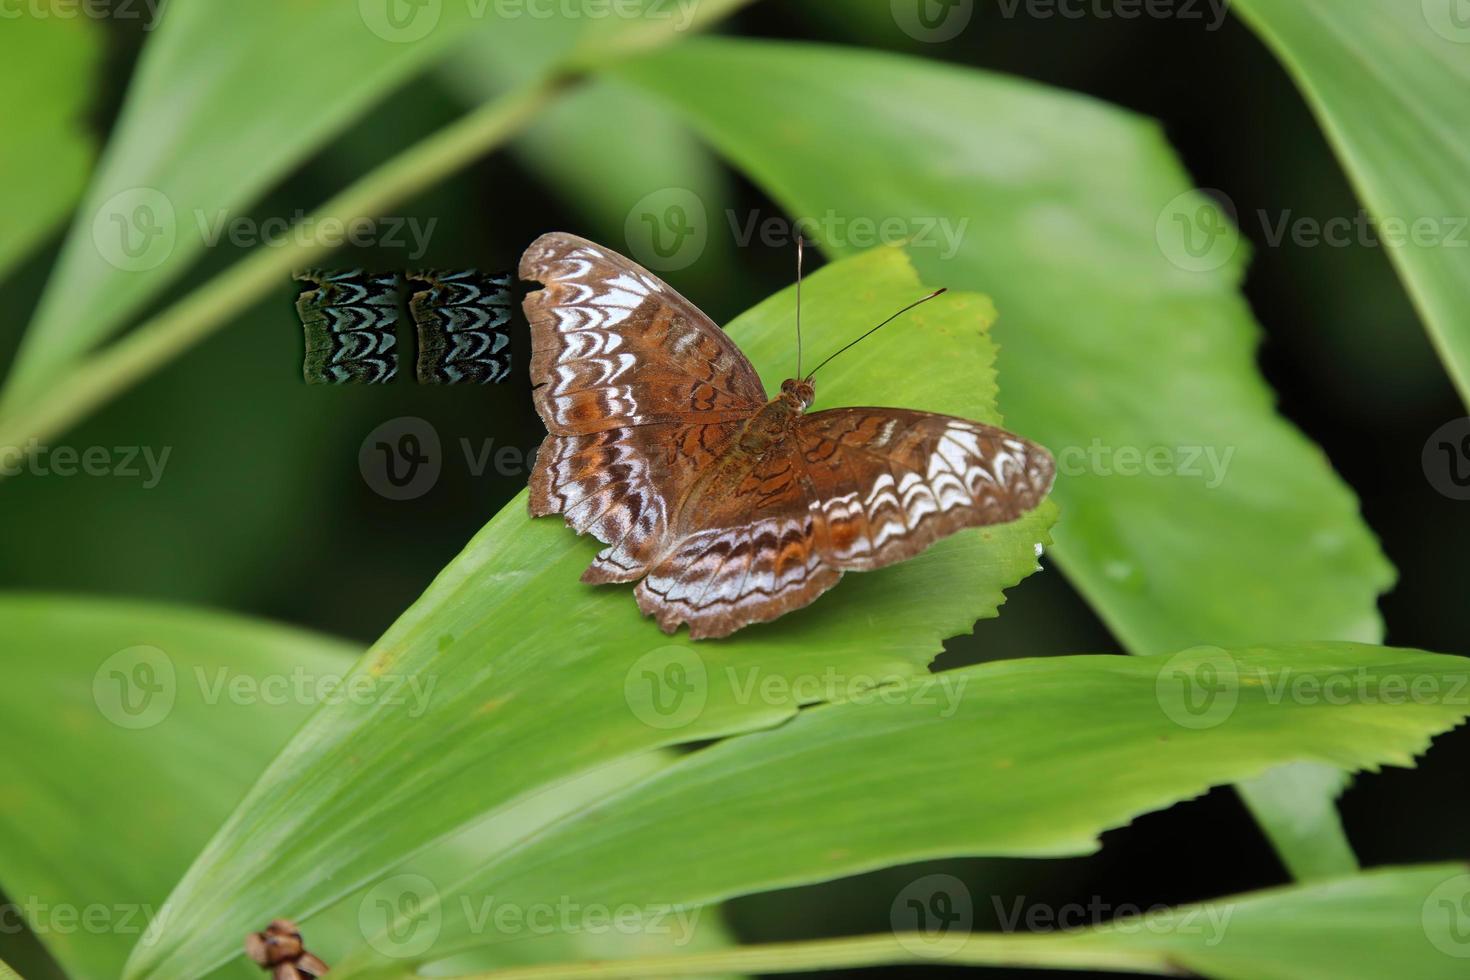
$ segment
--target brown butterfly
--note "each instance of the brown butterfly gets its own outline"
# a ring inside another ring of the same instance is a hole
[[[529,483],[531,515],[562,514],[568,525],[607,544],[581,577],[587,583],[634,582],[637,605],[669,634],[688,622],[691,638],[719,637],[805,606],[836,584],[845,571],[866,571],[911,558],[939,539],[964,528],[1009,522],[1041,503],[1053,482],[1054,461],[1043,448],[998,428],[938,414],[890,408],[837,408],[804,415],[815,395],[811,375],[783,382],[779,396],[769,400],[755,370],[733,341],[696,307],[648,271],[613,251],[569,234],[551,233],[536,240],[521,258],[520,277],[544,284],[523,301],[532,332],[531,374],[537,408],[548,430]]]

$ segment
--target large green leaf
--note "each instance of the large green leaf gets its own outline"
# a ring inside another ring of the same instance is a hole
[[[706,22],[740,1],[725,0],[696,9],[693,23],[685,24],[685,9],[645,0],[636,8],[648,16],[589,16],[577,0],[560,5],[555,18],[533,16],[525,9],[502,18],[503,5],[468,3],[403,3],[399,0],[268,0],[222,5],[194,0],[177,0],[165,8],[145,50],[120,120],[17,360],[3,404],[9,411],[44,393],[65,367],[125,325],[129,318],[184,272],[218,233],[221,219],[241,217],[260,194],[393,88],[475,28],[509,34],[540,53],[544,70],[562,56],[586,57],[677,37],[681,27]]]
[[[1310,761],[1349,770],[1411,764],[1432,738],[1470,715],[1470,659],[1340,642],[1245,649],[1195,648],[1164,659],[1097,656],[1005,661],[941,673],[871,699],[814,708],[776,729],[725,740],[550,828],[508,857],[445,887],[436,945],[413,959],[427,961],[464,948],[520,939],[517,930],[488,928],[465,913],[487,895],[500,905],[523,908],[565,893],[586,907],[700,906],[728,898],[945,856],[1050,857],[1091,853],[1100,834],[1137,816],[1287,762]],[[404,963],[380,957],[375,943],[341,966],[376,964],[395,976]]]
[[[1375,234],[1403,278],[1462,397],[1470,404],[1470,195],[1465,176],[1470,169],[1470,132],[1465,123],[1466,92],[1470,90],[1470,12],[1463,0],[1298,0],[1292,3],[1241,0],[1234,7],[1276,52],[1303,90],[1378,225]]]
[[[953,536],[911,563],[851,578],[809,609],[717,642],[692,646],[686,634],[667,638],[639,614],[628,589],[583,587],[576,579],[596,549],[552,520],[531,521],[522,495],[502,510],[368,654],[352,676],[433,683],[433,697],[418,711],[392,704],[326,706],[317,713],[227,823],[171,897],[167,921],[135,953],[128,975],[168,977],[208,967],[233,951],[241,926],[288,908],[303,917],[400,863],[404,858],[484,814],[574,775],[661,746],[768,726],[789,718],[802,702],[841,697],[854,687],[920,674],[945,638],[971,629],[976,619],[994,614],[1005,588],[1031,572],[1053,514],[1050,506],[1015,524]],[[993,351],[985,334],[992,308],[982,296],[957,294],[926,305],[902,330],[883,334],[823,372],[820,403],[890,402],[996,421]],[[824,314],[807,321],[807,344],[828,351],[925,290],[900,251],[881,250],[823,270],[808,280],[806,299]],[[731,331],[770,383],[793,361],[793,297],[789,289],[731,324]],[[781,691],[750,694],[723,671],[706,670],[700,701],[664,717],[648,681],[698,667],[691,649],[725,667],[769,673]],[[935,364],[933,372],[894,374],[892,363],[917,356]]]
[[[100,26],[90,17],[57,17],[33,5],[17,8],[6,16],[4,30],[0,30],[0,87],[6,92],[6,138],[0,141],[0,212],[0,277],[60,222],[82,193],[94,151],[83,116],[88,107],[94,75],[101,52]]]
[[[804,217],[829,252],[847,254],[886,222],[917,238],[909,250],[926,279],[967,288],[984,283],[998,301],[1009,411],[1018,427],[1057,452],[1062,475],[1056,493],[1068,516],[1057,538],[1057,559],[1094,608],[1133,653],[1157,653],[1201,642],[1380,638],[1376,599],[1393,574],[1359,515],[1355,501],[1311,443],[1278,416],[1253,360],[1257,331],[1237,288],[1241,274],[1236,231],[1190,183],[1154,125],[1117,109],[1023,81],[906,58],[801,45],[702,40],[625,65],[620,74],[666,97],[794,215]],[[1284,856],[1303,875],[1352,867],[1346,844],[1302,850],[1294,846],[1300,813],[1266,786],[1248,794]],[[1341,835],[1331,810],[1321,808],[1310,836]],[[1214,229],[1213,248],[1189,251]]]
[[[246,619],[147,604],[89,599],[0,596],[0,615],[10,680],[0,692],[0,730],[9,745],[26,747],[0,757],[0,886],[71,977],[107,980],[119,976],[128,952],[204,842],[317,703],[334,695],[326,685],[349,670],[357,649],[347,644]],[[457,874],[479,853],[506,846],[544,824],[657,770],[668,761],[654,754],[603,768],[449,840],[395,871],[406,880]],[[643,955],[678,950],[658,938],[615,933],[547,936],[479,957],[479,965],[502,965],[574,958]],[[306,930],[309,946],[331,961],[362,942],[362,918],[376,896],[368,889],[313,918]],[[697,941],[708,949],[727,943],[713,911]],[[216,976],[259,977],[257,968],[238,955]]]
[[[13,902],[35,901],[27,922],[67,971],[78,978],[119,976],[126,957],[182,872],[256,776],[310,712],[311,698],[296,697],[293,677],[309,680],[343,674],[352,662],[353,647],[299,631],[213,614],[131,602],[0,596],[0,624],[7,680],[0,688],[0,731],[9,750],[0,754],[0,882]],[[103,928],[82,927],[81,912],[104,915]]]

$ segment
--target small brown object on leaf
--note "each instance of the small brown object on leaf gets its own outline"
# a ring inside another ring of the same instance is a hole
[[[245,940],[246,951],[251,960],[271,972],[273,980],[315,980],[325,975],[329,969],[323,961],[305,949],[299,928],[292,921],[285,919],[274,919],[264,931],[248,934]]]

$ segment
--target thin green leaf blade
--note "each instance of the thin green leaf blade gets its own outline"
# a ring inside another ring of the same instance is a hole
[[[1470,949],[1457,906],[1470,891],[1470,874],[1462,864],[1386,868],[1318,883],[1249,894],[1126,917],[1082,929],[1035,932],[925,934],[912,932],[742,947],[717,953],[606,962],[579,962],[481,973],[465,980],[649,980],[720,968],[777,974],[894,964],[1047,968],[1178,975],[1183,971],[1217,980],[1374,980],[1391,975],[1435,980],[1460,978]]]
[[[171,976],[215,963],[233,949],[239,927],[287,907],[302,918],[480,816],[586,771],[654,748],[768,726],[789,718],[801,703],[843,697],[850,690],[920,674],[945,637],[970,630],[977,618],[994,615],[1006,588],[1031,573],[1055,512],[1049,505],[1013,524],[955,535],[910,563],[850,578],[810,608],[717,643],[692,644],[685,633],[669,638],[639,614],[628,589],[584,587],[576,580],[597,549],[553,520],[530,521],[523,494],[502,510],[360,662],[352,677],[389,681],[427,695],[410,703],[326,706],[315,715],[272,768],[275,779],[252,792],[173,893],[168,920],[135,951],[128,976]],[[820,402],[833,405],[851,396],[996,420],[992,348],[985,333],[991,308],[985,297],[953,294],[916,311],[903,332],[873,338],[868,357],[843,358],[823,373]],[[808,342],[830,351],[875,322],[873,310],[892,310],[927,291],[900,251],[885,249],[829,266],[807,280],[805,297],[826,315],[805,325]],[[729,329],[770,383],[790,372],[794,297],[789,289],[733,323]],[[758,668],[782,686],[775,694],[738,688],[718,667]],[[894,361],[916,357],[945,366],[936,374],[893,374]],[[693,677],[698,694],[672,704],[661,682],[677,674],[680,692]]]
[[[884,867],[952,856],[1051,857],[1092,853],[1104,831],[1208,790],[1292,762],[1311,762],[1349,770],[1411,765],[1433,737],[1461,723],[1470,711],[1470,662],[1466,658],[1346,643],[1280,645],[1231,651],[1205,646],[1158,658],[1087,656],[1004,661],[942,673],[852,702],[813,708],[777,728],[733,738],[693,755],[550,829],[523,848],[442,891],[446,898],[436,945],[415,959],[421,964],[458,949],[516,940],[515,930],[486,929],[463,914],[479,895],[516,907],[564,893],[585,904],[702,906],[731,897],[827,880]],[[344,977],[376,961],[389,974],[398,969],[365,947],[342,968]]]
[[[1470,169],[1470,133],[1465,124],[1465,94],[1470,88],[1470,28],[1460,0],[1358,0],[1348,3],[1312,0],[1290,3],[1239,0],[1235,9],[1275,52],[1301,88],[1377,223],[1377,236],[1401,276],[1462,399],[1470,404],[1470,193],[1464,176]]]
[[[6,94],[6,138],[0,141],[0,171],[6,178],[0,185],[0,211],[6,218],[0,225],[0,278],[60,223],[82,193],[95,151],[84,117],[91,95],[91,85],[103,51],[99,24],[87,17],[38,16],[34,5],[11,12],[0,35],[0,87]]]

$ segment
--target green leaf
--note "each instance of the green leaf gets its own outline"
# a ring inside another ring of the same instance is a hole
[[[1470,401],[1470,247],[1470,191],[1463,176],[1470,168],[1470,133],[1465,124],[1465,94],[1470,85],[1470,28],[1462,0],[1359,0],[1353,3],[1310,0],[1288,3],[1241,0],[1234,8],[1277,54],[1302,89],[1378,226],[1378,237],[1404,281],[1463,400]]]
[[[1470,875],[1464,865],[1449,864],[1384,869],[1324,882],[1126,916],[1081,930],[1019,933],[902,933],[745,947],[718,953],[629,961],[573,963],[475,974],[476,980],[648,980],[713,970],[735,970],[773,974],[903,963],[915,965],[1029,967],[1178,975],[1183,971],[1218,980],[1377,980],[1389,976],[1411,976],[1419,980],[1456,980],[1464,975],[1464,961],[1469,952],[1462,908],[1470,889]],[[1041,911],[1087,915],[1077,906]]]
[[[66,367],[120,328],[190,266],[208,246],[222,219],[239,217],[262,193],[380,98],[476,28],[510,35],[541,52],[543,71],[563,56],[593,63],[625,48],[656,44],[675,36],[681,22],[668,4],[645,0],[644,17],[592,17],[564,4],[554,20],[527,15],[498,17],[495,4],[459,3],[400,5],[397,0],[304,3],[287,0],[258,0],[247,5],[172,4],[165,8],[144,52],[116,129],[20,352],[3,403],[8,412],[40,396]],[[697,11],[693,27],[719,16],[741,0],[722,0]],[[408,9],[413,15],[404,23],[388,16]]]
[[[335,696],[328,685],[351,667],[357,649],[351,645],[246,619],[149,604],[65,598],[0,596],[0,624],[15,659],[0,697],[0,734],[27,751],[0,755],[0,885],[53,956],[75,977],[116,977],[145,926],[205,841],[317,703]],[[571,782],[445,842],[396,871],[403,880],[456,874],[485,851],[506,846],[545,823],[659,769],[668,759],[655,754],[623,761]],[[573,958],[642,955],[674,951],[655,937],[554,935],[478,957],[478,966],[522,964]],[[331,961],[362,942],[362,918],[376,896],[368,889],[313,918],[304,932],[310,947]],[[712,912],[698,942],[710,950],[729,942]],[[216,976],[259,977],[259,970],[238,954]],[[266,919],[241,927],[234,953],[244,932],[264,926]]]
[[[1331,638],[1376,641],[1382,634],[1375,600],[1393,573],[1359,515],[1356,502],[1315,447],[1278,415],[1253,360],[1257,331],[1238,289],[1242,266],[1236,230],[1190,184],[1155,125],[1106,105],[1011,78],[900,57],[802,45],[704,39],[627,64],[619,74],[669,99],[726,155],[811,228],[830,253],[847,255],[888,221],[916,239],[908,249],[927,281],[991,290],[1003,315],[997,328],[1007,379],[1007,408],[1018,430],[1049,445],[1060,461],[1057,497],[1068,517],[1057,536],[1057,558],[1073,583],[1130,651],[1147,655],[1195,644]],[[1323,873],[1316,859],[1333,850],[1291,851],[1293,812],[1263,788],[1250,796],[1282,854],[1301,873]],[[1220,232],[1213,249],[1192,257],[1175,217]],[[1331,819],[1313,833],[1341,834]]]
[[[6,94],[6,138],[0,142],[0,172],[6,175],[0,186],[0,265],[1,278],[62,220],[80,196],[92,164],[94,146],[84,120],[102,47],[98,22],[86,17],[38,16],[33,5],[8,13],[0,39],[0,87]]]
[[[303,918],[467,823],[575,775],[657,747],[769,726],[793,716],[799,703],[842,696],[851,686],[886,682],[922,673],[944,638],[970,629],[977,618],[994,615],[1004,589],[1030,574],[1054,512],[1049,506],[1013,524],[952,536],[910,563],[850,578],[811,608],[716,643],[692,645],[686,634],[668,638],[638,613],[629,589],[584,587],[576,579],[597,549],[553,520],[531,521],[522,495],[502,510],[368,654],[352,674],[361,682],[430,694],[411,703],[326,705],[309,722],[204,852],[169,900],[170,916],[135,952],[127,975],[168,977],[209,967],[234,950],[241,927],[289,908]],[[903,331],[881,335],[824,371],[821,404],[886,401],[995,421],[992,350],[985,333],[992,307],[983,297],[958,293],[916,310]],[[872,324],[874,312],[892,310],[926,291],[898,250],[880,250],[822,270],[807,281],[806,298],[825,315],[808,321],[807,342],[813,350],[831,350]],[[665,716],[648,681],[682,664],[693,649],[728,666],[765,671],[787,688],[770,696],[738,691],[723,674],[706,674],[702,702]],[[794,295],[788,289],[729,327],[768,381],[785,376],[793,360]],[[890,364],[917,357],[937,365],[934,373],[893,375]]]
[[[1088,656],[1005,661],[942,673],[858,701],[809,709],[778,728],[723,741],[548,829],[518,851],[442,889],[445,899],[435,947],[412,959],[421,963],[463,948],[516,940],[520,932],[485,927],[464,914],[479,896],[516,908],[567,893],[585,906],[702,906],[740,895],[823,881],[890,866],[952,856],[1053,857],[1092,853],[1101,833],[1218,785],[1249,778],[1283,763],[1306,761],[1352,770],[1409,765],[1434,737],[1470,715],[1470,661],[1457,657],[1343,642],[1226,650],[1206,646],[1159,658]],[[374,960],[391,975],[401,969],[366,948],[339,967],[343,979]],[[741,684],[761,685],[761,672],[726,668]]]
[[[0,753],[0,884],[27,917],[29,926],[68,972],[79,977],[119,977],[126,955],[189,863],[231,807],[309,713],[310,701],[263,696],[262,679],[342,675],[351,665],[354,647],[307,633],[226,616],[141,603],[35,596],[0,596],[0,633],[6,638],[6,683],[0,686],[0,733],[8,745],[26,749]],[[83,912],[107,916],[103,928],[81,928]],[[231,696],[229,683],[251,685],[248,696]]]

